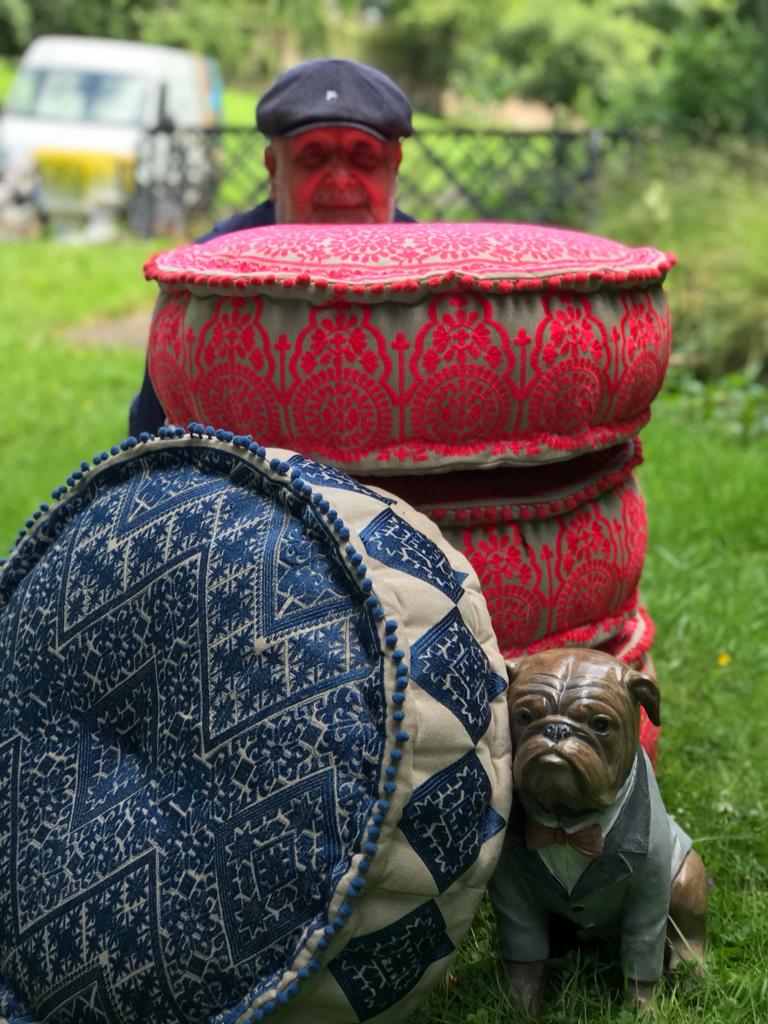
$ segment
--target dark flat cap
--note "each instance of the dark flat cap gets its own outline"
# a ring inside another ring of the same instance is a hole
[[[261,98],[256,109],[256,127],[269,137],[293,136],[316,127],[327,125],[342,125],[357,128],[382,139],[394,139],[412,135],[411,106],[403,92],[385,74],[365,64],[343,59],[320,59],[303,63],[281,74]]]

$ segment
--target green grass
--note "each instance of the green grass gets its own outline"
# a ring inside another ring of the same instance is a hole
[[[224,92],[224,125],[237,128],[244,127],[253,128],[255,124],[255,107],[258,97],[255,92],[234,88],[226,88]]]
[[[77,462],[100,451],[106,440],[126,436],[128,404],[141,383],[144,359],[142,352],[105,348],[77,348],[61,340],[56,330],[63,325],[126,313],[141,307],[151,308],[156,288],[143,279],[142,265],[152,248],[146,241],[107,247],[82,247],[46,242],[5,242],[0,245],[0,320],[3,326],[0,338],[0,551],[6,551],[14,534],[38,503],[69,474]]]
[[[693,837],[715,882],[711,898],[709,971],[702,983],[679,990],[661,988],[656,1019],[665,1024],[763,1024],[768,1018],[768,767],[766,666],[768,662],[768,527],[763,503],[768,489],[768,439],[746,442],[730,434],[719,420],[694,418],[690,403],[672,395],[657,401],[653,419],[644,432],[646,462],[639,472],[648,503],[652,534],[642,588],[659,630],[654,656],[664,699],[659,779],[667,805]],[[59,338],[61,325],[150,307],[155,289],[142,279],[141,265],[151,247],[145,243],[83,248],[45,243],[5,243],[0,248],[2,336],[0,340],[0,550],[6,549],[25,518],[80,462],[125,436],[128,404],[142,378],[143,354],[106,348],[77,349]],[[493,925],[485,905],[454,963],[452,983],[441,985],[410,1024],[501,1024],[514,1020],[500,995]],[[623,1010],[614,975],[605,961],[586,954],[558,961],[543,1024],[622,1024],[634,1019]],[[725,652],[732,660],[725,666],[717,660]]]

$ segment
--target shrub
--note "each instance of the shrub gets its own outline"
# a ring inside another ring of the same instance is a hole
[[[674,359],[702,379],[711,379],[756,364],[758,380],[768,372],[768,265],[765,259],[765,240],[768,235],[768,209],[763,198],[768,162],[768,150],[748,147],[747,143],[731,141],[714,151],[668,142],[636,148],[634,158],[621,166],[607,166],[597,230],[630,244],[647,245],[676,252],[679,262],[667,279],[674,324]]]

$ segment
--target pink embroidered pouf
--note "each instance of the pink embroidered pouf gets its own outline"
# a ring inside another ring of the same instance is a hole
[[[663,382],[670,348],[670,323],[662,285],[673,259],[651,248],[631,249],[606,239],[559,229],[510,224],[392,224],[315,226],[285,225],[248,230],[157,255],[144,268],[161,289],[151,328],[148,370],[170,423],[197,421],[252,435],[264,444],[287,447],[392,490],[429,515],[477,569],[504,655],[565,643],[604,647],[626,660],[647,662],[653,629],[636,596],[647,543],[645,507],[632,472],[642,459],[637,435]],[[657,733],[644,721],[644,745],[654,757]]]

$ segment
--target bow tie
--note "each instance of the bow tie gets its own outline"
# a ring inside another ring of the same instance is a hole
[[[559,827],[549,827],[529,818],[526,823],[526,845],[529,850],[535,850],[555,844],[570,846],[583,855],[593,858],[599,856],[603,849],[603,838],[601,826],[596,824],[583,828],[574,832],[567,832]]]

